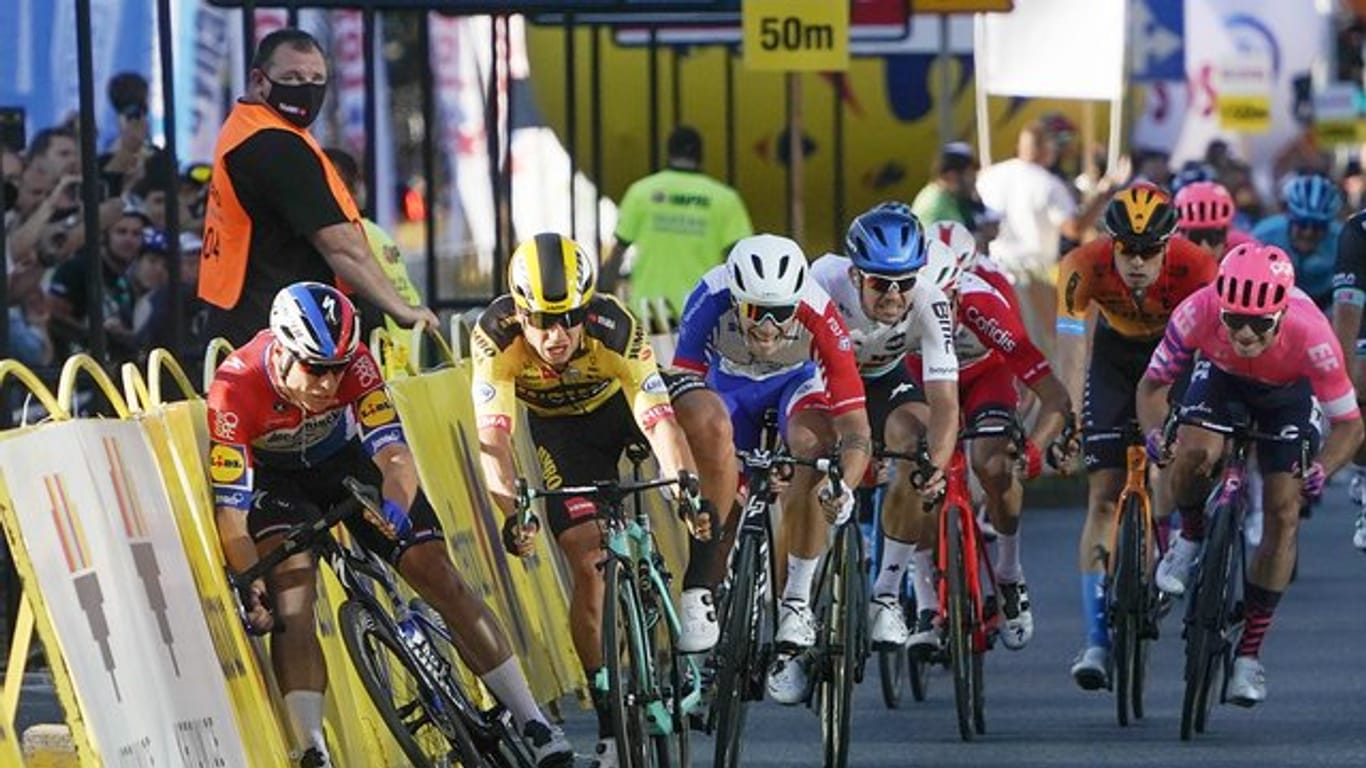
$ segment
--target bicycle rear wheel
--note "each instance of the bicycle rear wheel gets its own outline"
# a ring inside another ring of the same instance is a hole
[[[1117,719],[1121,726],[1128,726],[1131,712],[1130,706],[1141,694],[1142,679],[1138,676],[1142,665],[1139,661],[1143,612],[1146,602],[1142,593],[1143,533],[1141,516],[1142,510],[1138,499],[1130,496],[1121,512],[1121,521],[1110,593],[1110,614],[1113,625],[1113,642],[1115,659],[1116,685],[1115,690]]]
[[[948,597],[948,649],[954,682],[956,707],[960,737],[965,741],[972,741],[975,735],[974,718],[974,682],[971,609],[966,580],[966,564],[963,550],[961,518],[962,510],[945,508],[940,513],[947,515],[946,526]]]
[[[822,667],[819,695],[825,765],[835,768],[843,768],[848,762],[850,719],[853,692],[862,643],[861,620],[866,614],[859,533],[853,526],[845,525],[840,528],[830,554],[821,588],[825,602],[825,618]]]
[[[652,737],[657,764],[663,768],[685,767],[690,765],[689,740],[690,722],[682,707],[682,701],[690,686],[684,659],[677,650],[673,633],[665,614],[665,607],[656,603],[670,599],[669,595],[650,590],[645,596],[647,623],[653,639],[654,665],[657,689],[661,695],[665,713],[668,718],[667,733]]]
[[[607,676],[610,716],[617,743],[619,763],[626,768],[642,768],[653,765],[650,733],[647,718],[646,703],[653,699],[650,651],[642,613],[633,578],[626,566],[616,559],[610,559],[606,566],[603,630],[603,658]]]
[[[356,600],[346,600],[338,610],[338,623],[346,649],[358,676],[385,724],[408,759],[419,768],[456,762],[471,767],[487,765],[449,696],[428,685],[423,676],[413,665],[388,616],[376,613],[368,606]],[[449,676],[444,684],[454,687],[459,684]]]
[[[762,609],[756,607],[756,585],[762,565],[759,561],[759,541],[755,535],[746,535],[742,532],[731,578],[730,588],[722,607],[721,634],[715,651],[716,669],[711,715],[715,742],[714,765],[720,768],[735,768],[739,765],[746,706],[755,674]]]

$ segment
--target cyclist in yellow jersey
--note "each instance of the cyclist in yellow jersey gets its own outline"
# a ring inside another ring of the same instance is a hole
[[[595,264],[574,241],[548,232],[525,242],[514,252],[509,269],[510,294],[497,298],[481,316],[472,336],[474,375],[472,389],[481,446],[481,464],[494,501],[505,515],[503,544],[518,557],[532,553],[539,520],[524,526],[514,513],[515,478],[512,441],[517,402],[527,406],[529,425],[547,487],[575,485],[617,477],[621,454],[629,443],[648,443],[659,460],[663,475],[680,477],[680,513],[689,524],[691,549],[682,602],[683,631],[678,647],[685,652],[709,651],[718,633],[710,598],[713,505],[701,497],[693,455],[671,404],[668,384],[657,366],[642,327],[615,297],[595,295]],[[571,630],[576,650],[590,681],[602,666],[601,628],[603,584],[600,528],[594,501],[582,498],[546,501],[549,527],[568,562],[572,579]],[[606,768],[617,765],[606,701],[594,701],[600,723],[596,765]]]

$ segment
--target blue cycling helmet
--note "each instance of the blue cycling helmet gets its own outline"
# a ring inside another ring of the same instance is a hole
[[[919,270],[927,262],[927,246],[923,228],[918,218],[900,205],[885,203],[856,217],[849,227],[845,240],[845,252],[856,268],[863,272],[884,275],[901,275]]]
[[[869,211],[891,211],[910,216],[913,212],[911,206],[905,202],[893,200],[888,200],[880,203]]]
[[[1290,177],[1282,186],[1282,197],[1290,218],[1297,220],[1327,223],[1335,218],[1342,205],[1342,194],[1332,180],[1324,176],[1316,174],[1297,174]]]
[[[1189,161],[1171,178],[1170,188],[1173,195],[1186,185],[1197,182],[1218,182],[1217,174],[1211,165],[1198,161]]]

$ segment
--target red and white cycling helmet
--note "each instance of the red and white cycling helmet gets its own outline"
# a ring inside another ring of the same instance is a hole
[[[977,248],[976,239],[966,226],[959,222],[951,220],[942,220],[932,223],[928,228],[927,237],[939,240],[954,253],[960,271],[969,271],[977,255]]]
[[[1281,311],[1288,305],[1291,291],[1295,284],[1294,267],[1288,255],[1278,247],[1248,243],[1233,248],[1220,263],[1216,284],[1221,309],[1225,312],[1254,315],[1266,315]]]

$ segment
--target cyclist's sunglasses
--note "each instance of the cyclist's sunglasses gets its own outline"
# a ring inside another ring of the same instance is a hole
[[[1258,315],[1228,312],[1224,311],[1220,315],[1222,323],[1232,332],[1237,332],[1246,327],[1259,336],[1268,334],[1275,328],[1281,319],[1282,313],[1278,312],[1268,315]]]
[[[1165,247],[1163,243],[1154,244],[1140,248],[1136,248],[1125,244],[1121,242],[1116,242],[1116,246],[1119,254],[1124,257],[1133,258],[1135,257],[1143,261],[1148,261],[1158,257],[1164,253]]]
[[[350,360],[321,362],[317,361],[307,361],[296,357],[295,361],[303,372],[309,376],[320,377],[340,373],[350,364]]]
[[[879,275],[865,272],[860,272],[863,284],[879,294],[885,294],[895,289],[902,294],[906,294],[913,289],[917,278],[916,274],[907,274],[892,276]]]
[[[776,325],[780,326],[790,321],[795,315],[797,309],[796,305],[768,306],[742,301],[737,303],[737,310],[740,316],[756,324],[761,324],[768,319]]]
[[[586,321],[589,309],[585,306],[562,312],[546,312],[534,311],[522,313],[523,322],[532,327],[541,330],[548,330],[556,326],[561,326],[567,329],[576,327],[581,325]]]
[[[1291,218],[1289,226],[1293,229],[1305,230],[1314,233],[1320,233],[1325,232],[1328,228],[1328,222],[1311,219],[1297,219]]]
[[[1217,246],[1222,244],[1226,241],[1227,235],[1227,230],[1220,228],[1194,228],[1185,230],[1184,234],[1187,239],[1196,244],[1203,245]]]

